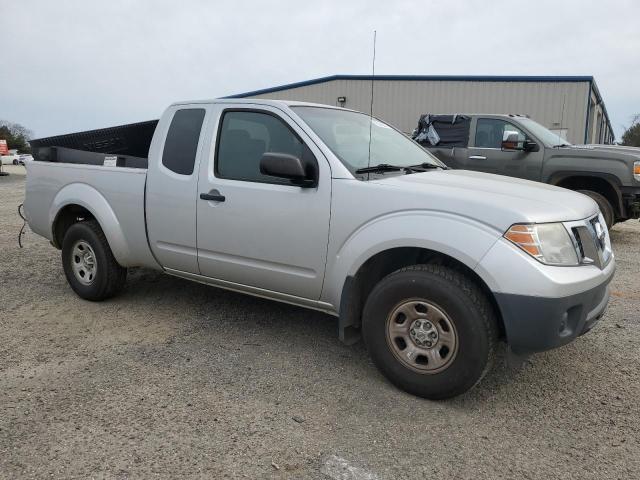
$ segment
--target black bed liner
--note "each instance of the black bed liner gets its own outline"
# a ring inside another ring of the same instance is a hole
[[[30,141],[33,156],[35,161],[98,165],[103,165],[106,157],[111,161],[115,160],[117,166],[136,168],[147,168],[149,148],[157,125],[159,120],[148,121],[62,135],[37,139]]]

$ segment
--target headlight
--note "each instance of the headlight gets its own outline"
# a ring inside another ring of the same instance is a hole
[[[544,264],[562,266],[574,266],[579,264],[577,253],[569,234],[563,224],[559,223],[548,223],[544,224],[521,224],[513,225],[503,236],[533,257]]]
[[[640,181],[640,161],[635,161],[634,163],[634,167],[633,172],[635,180]]]

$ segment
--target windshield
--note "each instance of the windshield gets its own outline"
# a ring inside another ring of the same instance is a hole
[[[392,127],[363,113],[320,107],[294,106],[294,110],[324,142],[352,173],[359,169],[380,164],[384,164],[403,167],[413,165],[427,164],[446,168],[442,163],[412,140]],[[369,161],[369,137],[371,130],[371,152]]]
[[[569,142],[550,130],[536,122],[528,118],[518,118],[521,124],[543,143],[547,146],[552,147],[564,145],[571,146]]]

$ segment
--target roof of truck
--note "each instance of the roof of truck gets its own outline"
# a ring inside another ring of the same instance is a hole
[[[269,105],[277,107],[298,106],[310,106],[346,110],[350,110],[345,108],[323,104],[299,101],[287,100],[255,99],[244,99],[240,98],[222,97],[224,98],[212,99],[196,100],[180,101],[172,103],[171,106],[194,104],[217,104],[221,103],[228,104],[254,104]]]
[[[458,112],[454,113],[427,113],[433,117],[449,116],[450,117],[454,115],[460,116],[473,117],[500,117],[523,118],[530,118],[527,114],[507,113],[475,113]]]

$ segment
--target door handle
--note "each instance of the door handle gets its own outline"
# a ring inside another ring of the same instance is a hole
[[[200,199],[209,201],[224,202],[226,198],[225,196],[220,194],[220,193],[217,189],[213,189],[208,193],[201,193],[200,195]]]
[[[487,157],[485,156],[477,155],[473,155],[469,157],[469,159],[476,160],[486,160]]]

